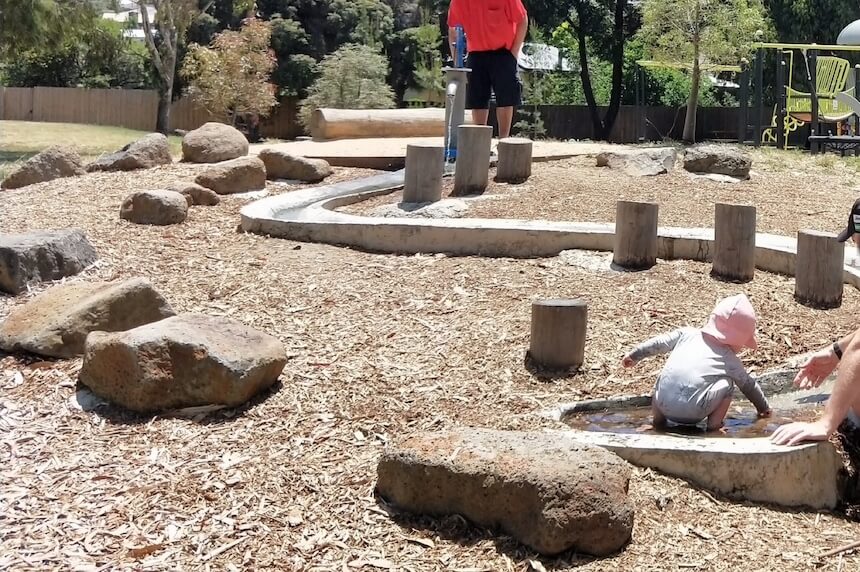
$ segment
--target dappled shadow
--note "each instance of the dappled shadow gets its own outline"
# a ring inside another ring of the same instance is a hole
[[[542,381],[552,381],[562,379],[573,379],[581,372],[577,369],[557,369],[549,368],[540,364],[533,359],[529,351],[526,351],[524,359],[524,366],[529,373],[534,377]]]

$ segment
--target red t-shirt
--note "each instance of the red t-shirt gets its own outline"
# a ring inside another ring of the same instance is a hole
[[[515,38],[517,25],[528,16],[521,0],[451,0],[448,15],[448,27],[463,26],[467,39],[467,47],[469,52],[498,50],[503,48],[511,49]]]

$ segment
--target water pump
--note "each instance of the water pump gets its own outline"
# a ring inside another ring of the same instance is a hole
[[[457,128],[465,122],[465,107],[467,75],[472,70],[465,68],[466,40],[463,28],[459,26],[456,29],[455,53],[453,55],[454,67],[446,67],[441,71],[445,72],[446,84],[446,103],[445,126],[445,158],[447,162],[455,162],[457,155]]]

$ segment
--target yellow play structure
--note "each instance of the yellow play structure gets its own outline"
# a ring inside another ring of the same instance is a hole
[[[854,110],[837,96],[844,95],[854,97],[854,86],[845,89],[851,70],[850,62],[845,59],[832,56],[818,56],[816,64],[816,84],[815,88],[819,107],[819,120],[828,123],[841,123],[854,115]],[[794,50],[783,50],[783,55],[788,55],[788,74],[785,88],[786,98],[786,114],[783,127],[787,146],[788,134],[812,120],[812,93],[798,91],[791,86],[794,68]],[[776,143],[777,137],[778,109],[775,105],[770,127],[762,132],[762,143]],[[804,50],[803,61],[808,63]],[[810,75],[807,63],[807,78]]]

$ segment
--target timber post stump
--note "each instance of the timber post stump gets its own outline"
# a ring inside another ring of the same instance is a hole
[[[843,294],[844,245],[838,242],[834,234],[810,230],[799,230],[797,238],[797,251],[795,259],[795,300],[804,305],[821,309],[835,308],[841,306]]]
[[[616,214],[613,263],[626,269],[633,270],[644,270],[652,267],[656,264],[657,252],[657,227],[659,206],[655,203],[648,203],[625,201],[618,201],[616,207]]]
[[[489,170],[493,127],[489,126],[477,125],[460,125],[458,129],[457,156],[454,186],[451,196],[481,195],[486,190],[489,180]]]
[[[533,144],[531,140],[522,138],[506,138],[500,140],[498,144],[498,158],[496,178],[498,182],[518,184],[526,181],[531,176]]]
[[[442,179],[444,167],[444,147],[435,145],[408,144],[407,149],[405,171],[405,181],[402,201],[406,203],[425,203],[436,202],[441,199],[442,187]]]
[[[736,282],[747,282],[753,279],[755,270],[756,209],[754,206],[717,203],[715,209],[715,249],[713,257],[712,274],[717,277]]]
[[[542,299],[533,302],[531,309],[531,331],[529,356],[535,364],[554,370],[566,370],[578,368],[583,364],[587,324],[587,303],[582,299]]]

